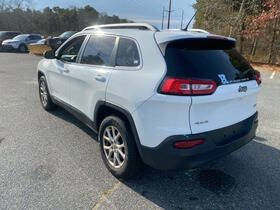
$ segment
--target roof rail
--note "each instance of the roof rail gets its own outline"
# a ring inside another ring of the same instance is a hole
[[[207,31],[202,29],[187,29],[187,31],[191,32],[195,32],[202,33],[211,34]]]
[[[98,25],[90,26],[84,29],[83,30],[83,31],[94,30],[103,29],[101,28],[108,29],[131,29],[146,30],[155,31],[159,31],[155,26],[145,23],[122,23],[120,24],[110,24]]]

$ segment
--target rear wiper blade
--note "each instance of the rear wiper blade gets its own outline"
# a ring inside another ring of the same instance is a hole
[[[253,70],[251,69],[247,69],[246,71],[237,73],[238,76],[242,78],[243,77],[249,73],[249,72]]]

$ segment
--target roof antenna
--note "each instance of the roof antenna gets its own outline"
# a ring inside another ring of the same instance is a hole
[[[197,14],[197,10],[190,20],[187,25],[183,30],[183,31],[187,31],[189,26],[196,15]]]

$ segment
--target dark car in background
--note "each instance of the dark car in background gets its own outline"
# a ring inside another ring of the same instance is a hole
[[[61,34],[61,35],[57,37],[49,38],[47,39],[47,43],[51,48],[55,50],[56,49],[62,45],[65,41],[76,33],[78,32],[76,31],[67,31]]]
[[[2,50],[2,42],[5,40],[14,38],[14,37],[19,35],[21,34],[20,32],[12,31],[0,31],[0,50]]]

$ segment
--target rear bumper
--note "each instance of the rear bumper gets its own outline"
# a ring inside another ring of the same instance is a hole
[[[258,113],[245,120],[236,124],[223,128],[199,134],[191,135],[184,135],[172,136],[163,141],[160,145],[154,148],[151,148],[143,146],[141,147],[143,161],[154,168],[166,170],[173,169],[188,169],[195,168],[209,162],[224,156],[236,150],[250,142],[255,136],[258,123]],[[175,149],[173,146],[174,142],[181,140],[192,139],[197,139],[202,137],[204,140],[204,144],[199,145],[191,149]]]

